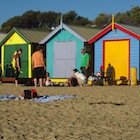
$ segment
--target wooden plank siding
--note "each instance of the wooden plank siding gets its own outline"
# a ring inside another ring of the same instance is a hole
[[[130,68],[132,67],[136,67],[138,72],[137,74],[137,78],[140,79],[139,71],[140,69],[139,70],[140,64],[139,65],[140,57],[140,51],[139,49],[140,45],[140,41],[134,37],[118,29],[114,29],[116,30],[113,30],[109,32],[96,41],[95,40],[94,47],[95,47],[94,49],[95,53],[94,51],[95,56],[94,61],[95,59],[94,64],[95,64],[94,73],[98,72],[101,64],[103,64],[103,41],[107,40],[111,40],[126,39],[130,39]],[[115,52],[118,53],[119,56],[119,52]]]

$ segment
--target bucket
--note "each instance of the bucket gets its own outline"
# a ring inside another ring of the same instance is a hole
[[[134,67],[132,67],[131,70],[131,85],[137,85],[137,69]]]

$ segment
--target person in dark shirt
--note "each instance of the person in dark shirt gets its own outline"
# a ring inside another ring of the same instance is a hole
[[[113,72],[114,70],[110,63],[109,62],[106,72],[106,76],[108,84],[111,85],[113,80]]]
[[[102,80],[104,77],[104,69],[102,64],[100,67],[100,72]]]
[[[15,69],[16,67],[15,72],[15,85],[18,86],[18,80],[21,69],[21,60],[20,56],[22,53],[22,49],[18,49],[17,52],[14,57],[15,59]]]

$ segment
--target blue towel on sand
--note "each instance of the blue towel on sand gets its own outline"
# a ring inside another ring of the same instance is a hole
[[[67,99],[75,97],[71,95],[56,95],[54,96],[44,96],[37,98],[32,99],[33,101],[38,102],[43,102],[41,103],[46,102],[59,100],[62,100]]]
[[[19,100],[19,97],[15,95],[0,95],[0,101],[9,100]]]
[[[43,96],[36,98],[30,99],[36,102],[42,102],[43,103],[51,101],[62,100],[67,99],[75,97],[71,95],[57,95],[53,96]],[[14,95],[0,95],[0,101],[11,100],[20,100],[21,98],[21,97]]]

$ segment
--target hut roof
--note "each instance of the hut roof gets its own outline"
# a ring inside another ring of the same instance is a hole
[[[22,35],[28,39],[31,43],[39,43],[43,38],[49,34],[49,32],[39,31],[30,30],[26,29],[19,29],[20,33],[22,33]]]
[[[5,33],[0,33],[0,42],[4,39],[7,34]]]
[[[57,33],[61,30],[64,29],[68,31],[84,42],[86,42],[86,39],[84,38],[76,32],[73,30],[71,29],[73,28],[71,28],[65,24],[63,23],[62,23],[58,26],[48,35],[41,41],[40,40],[40,44],[44,44],[45,43],[50,39]]]
[[[131,26],[127,25],[125,25],[114,23],[114,28],[117,29],[118,29],[136,38],[139,40],[140,40],[140,27]],[[89,39],[88,43],[91,44],[95,42],[95,41],[99,39],[106,34],[112,30],[112,24],[109,25],[102,30],[96,35],[94,36],[90,39]]]
[[[120,24],[122,26],[129,30],[130,30],[139,35],[140,35],[140,27],[128,25]]]
[[[94,27],[90,27],[76,26],[70,26],[70,28],[71,28],[76,32],[87,40],[88,40],[92,37],[94,36],[102,30]]]
[[[23,38],[28,42],[31,43],[39,43],[45,36],[49,34],[48,32],[38,31],[26,29],[18,29],[14,27],[14,28],[11,29],[3,39],[0,44],[1,44],[1,45],[5,43],[14,32],[16,32]]]

